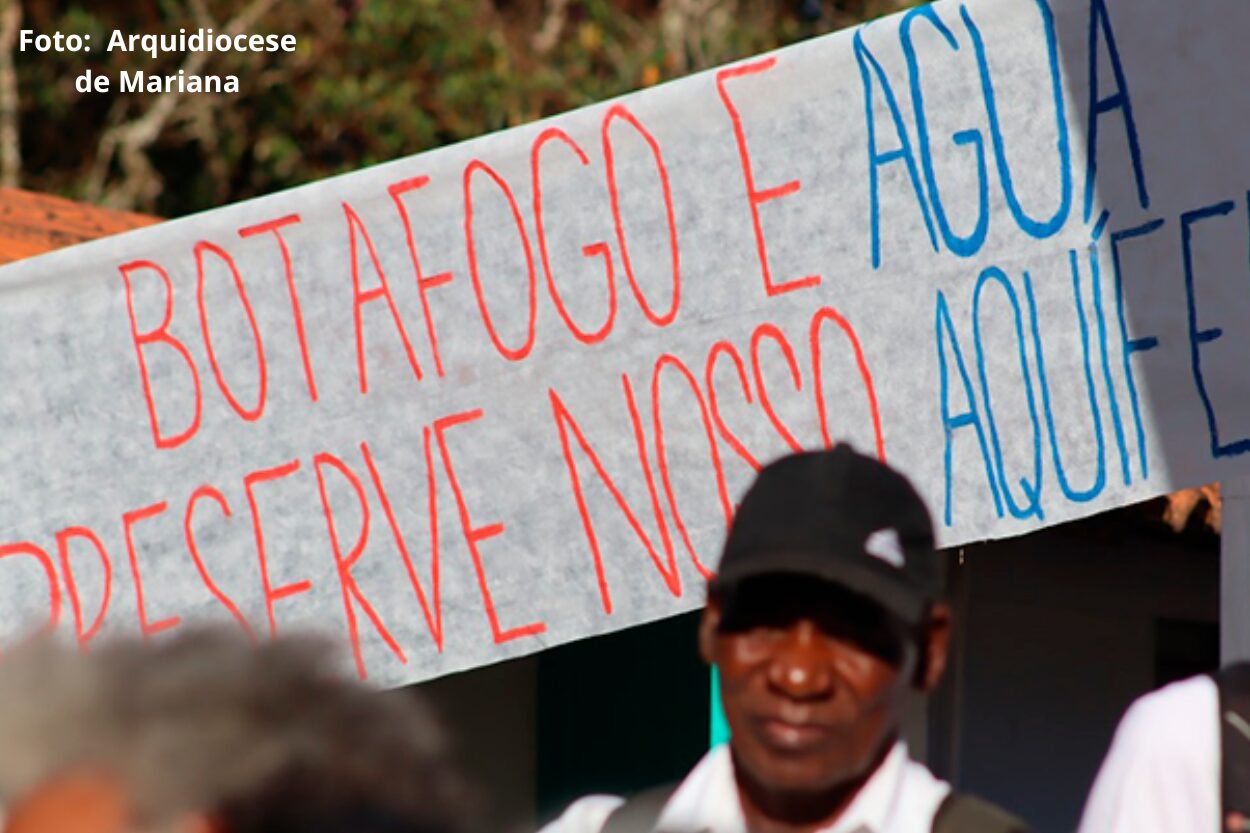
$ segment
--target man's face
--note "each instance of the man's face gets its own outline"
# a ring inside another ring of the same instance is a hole
[[[867,773],[897,734],[904,706],[917,676],[914,639],[904,626],[872,602],[820,580],[779,574],[746,580],[735,590],[732,604],[723,609],[717,600],[709,601],[700,638],[705,658],[719,668],[723,708],[732,732],[731,744],[736,764],[751,780],[768,790],[797,795],[815,794],[846,784]]]

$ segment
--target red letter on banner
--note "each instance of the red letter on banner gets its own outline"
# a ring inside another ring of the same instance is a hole
[[[370,522],[370,512],[361,480],[340,459],[328,453],[321,453],[314,456],[314,468],[341,589],[350,638],[359,676],[367,680],[367,675],[353,600],[361,607],[389,648],[406,665],[406,656],[360,589],[352,573],[352,569],[363,553],[368,541]],[[328,495],[323,470],[326,466],[336,469],[350,484],[358,499],[361,513],[361,530],[348,555],[344,557]]]
[[[240,625],[249,638],[255,641],[255,635],[250,625],[237,606],[217,585],[212,579],[200,554],[194,536],[192,523],[196,505],[202,499],[208,498],[216,502],[224,515],[230,518],[231,512],[224,496],[212,486],[202,485],[191,495],[186,508],[184,519],[184,533],[188,548],[201,579],[210,592],[223,606]]]
[[[718,494],[727,528],[732,521],[734,510],[731,504],[721,459],[708,408],[693,374],[680,359],[671,354],[662,354],[656,362],[653,372],[651,389],[653,420],[657,455],[662,481],[674,520],[685,547],[692,561],[704,579],[710,579],[714,573],[702,563],[694,549],[684,520],[678,507],[670,475],[661,414],[661,378],[665,367],[671,367],[683,377],[698,403],[701,419],[703,423]]]
[[[474,292],[487,333],[498,352],[509,361],[519,361],[528,356],[534,345],[536,333],[536,273],[530,244],[516,200],[506,181],[488,165],[480,160],[473,159],[465,169],[463,176],[464,218],[467,252]],[[500,338],[486,306],[478,265],[473,229],[473,204],[471,188],[473,174],[478,171],[485,173],[493,180],[505,197],[511,209],[525,256],[528,281],[528,311],[526,339],[519,348],[509,348]]]
[[[751,336],[751,356],[756,385],[759,392],[760,404],[777,433],[789,446],[796,453],[803,451],[801,444],[780,419],[770,400],[763,376],[760,349],[760,345],[765,337],[771,339],[779,346],[786,361],[794,388],[798,391],[802,390],[801,376],[796,357],[790,343],[781,330],[774,325],[766,322],[758,326]]]
[[[66,588],[70,601],[75,624],[75,632],[80,648],[85,651],[89,643],[101,626],[111,598],[112,574],[112,566],[106,550],[97,535],[91,529],[83,527],[69,527],[57,533],[56,537],[60,562],[64,572]],[[69,538],[83,538],[91,544],[98,556],[103,569],[103,592],[99,609],[90,626],[84,630],[81,603],[69,553]]]
[[[354,296],[353,306],[360,386],[361,393],[367,393],[368,387],[363,338],[361,311],[364,305],[380,298],[384,298],[404,347],[408,360],[417,380],[421,380],[423,376],[407,333],[389,288],[389,284],[370,237],[362,221],[345,200],[342,205],[348,223]],[[380,285],[374,289],[362,291],[357,237],[363,238]]]
[[[886,458],[882,426],[874,384],[858,337],[848,321],[835,309],[823,306],[814,316],[811,322],[810,337],[814,378],[813,384],[822,436],[826,448],[832,445],[822,387],[822,364],[819,338],[822,325],[825,321],[832,321],[846,336],[853,350],[859,372],[863,381],[873,423],[877,456],[884,463]]]
[[[290,214],[274,220],[238,229],[238,234],[244,238],[271,231],[278,243],[283,263],[285,279],[292,307],[293,320],[300,349],[306,383],[311,400],[315,402],[318,398],[314,376],[310,360],[301,307],[294,279],[292,262],[289,249],[280,229],[288,225],[301,222],[300,214]]]
[[[603,257],[608,299],[608,312],[605,322],[597,329],[592,331],[584,330],[573,321],[557,288],[550,264],[544,224],[540,161],[542,149],[549,140],[558,139],[574,152],[582,166],[589,166],[589,160],[583,149],[560,128],[552,127],[543,131],[533,145],[531,153],[531,168],[534,192],[533,201],[537,238],[548,289],[558,313],[572,334],[582,343],[591,344],[601,341],[611,333],[617,311],[617,302],[611,252],[606,242],[600,241],[582,246],[582,253],[586,258]]]
[[[455,498],[463,532],[473,561],[479,586],[495,643],[499,644],[522,637],[540,634],[546,631],[546,624],[539,621],[505,630],[501,630],[492,595],[488,585],[479,544],[484,541],[502,534],[505,528],[502,523],[493,523],[483,527],[474,527],[460,484],[454,470],[444,434],[450,428],[479,419],[484,414],[480,408],[435,420],[433,427],[448,478]]]
[[[47,624],[39,633],[44,633],[52,631],[59,621],[61,606],[61,599],[60,590],[53,561],[47,552],[30,542],[20,542],[12,544],[0,546],[0,559],[17,555],[29,555],[36,558],[44,570],[49,583],[50,597],[50,614]]]
[[[136,510],[124,513],[122,519],[130,566],[135,584],[138,617],[141,631],[145,638],[177,626],[182,618],[175,616],[149,623],[147,617],[144,590],[139,568],[138,559],[133,536],[133,527],[137,522],[157,516],[166,510],[168,504],[164,501]]]
[[[254,535],[262,582],[263,593],[272,636],[277,633],[273,602],[308,591],[312,588],[311,580],[306,580],[277,587],[272,587],[263,532],[255,496],[254,488],[257,484],[283,478],[292,474],[300,468],[301,462],[297,459],[277,467],[251,473],[244,477],[245,492],[252,516]]]
[[[567,469],[582,522],[592,554],[605,613],[612,614],[613,608],[601,552],[572,452],[569,434],[574,437],[603,484],[607,488],[675,598],[681,595],[681,583],[672,542],[662,511],[654,478],[648,459],[640,418],[628,377],[622,374],[622,382],[635,437],[637,452],[649,493],[665,556],[661,557],[633,511],[603,465],[564,403],[552,388],[548,391]]]
[[[154,440],[158,449],[174,448],[185,442],[195,434],[200,424],[202,400],[199,377],[193,360],[185,345],[168,332],[173,313],[173,286],[167,272],[153,261],[140,260],[124,264],[118,268],[124,280],[132,337],[136,353]],[[152,386],[145,355],[145,346],[156,342],[163,343],[172,348],[183,358],[192,377],[195,393],[194,414],[191,424],[181,432],[171,437],[162,436],[158,420]],[[136,318],[131,273],[139,269],[153,270],[161,279],[165,290],[165,311],[161,323],[153,329],[140,333]]]
[[[680,259],[673,201],[667,172],[658,143],[653,136],[623,104],[616,104],[609,109],[603,121],[601,131],[607,178],[612,210],[622,261],[629,284],[641,309],[648,320],[657,327],[668,326],[676,317],[680,304]],[[627,122],[643,137],[652,152],[660,179],[665,206],[672,266],[672,300],[669,309],[661,315],[654,312],[641,291],[635,276],[625,237],[610,129],[613,121],[619,118]]]
[[[726,88],[726,82],[730,79],[764,72],[772,68],[776,62],[776,56],[717,71],[716,80],[718,92],[730,116],[741,162],[766,293],[770,297],[817,284],[821,282],[821,276],[816,274],[775,284],[771,274],[759,210],[759,206],[766,202],[792,194],[800,190],[800,181],[793,180],[776,187],[757,190],[741,117]]]
[[[361,443],[361,451],[409,577],[411,583],[438,651],[442,652],[444,644],[440,598],[440,563],[437,497],[431,448],[431,430],[426,425],[423,429],[423,441],[427,480],[429,525],[431,540],[431,588],[432,606],[419,579],[406,543],[395,518],[390,501],[387,495],[367,444]]]
[[[429,276],[424,275],[418,258],[409,216],[406,207],[400,198],[402,194],[419,189],[429,183],[429,177],[423,175],[391,184],[387,189],[399,212],[404,226],[408,247],[416,278],[417,287],[421,300],[427,332],[438,376],[442,377],[444,373],[436,332],[428,300],[428,293],[430,289],[449,283],[453,280],[453,272],[446,271]]]
[[[725,423],[720,412],[718,395],[714,381],[714,374],[717,362],[722,355],[727,355],[734,364],[739,384],[747,403],[752,405],[753,401],[747,379],[743,360],[734,345],[725,339],[714,344],[708,354],[705,372],[705,380],[709,394],[709,401],[712,418],[719,432],[736,454],[757,472],[762,469],[762,465]]]
[[[256,421],[262,416],[266,402],[267,384],[267,368],[263,344],[252,308],[240,273],[232,257],[222,248],[208,241],[198,241],[193,248],[197,270],[197,302],[202,332],[207,354],[219,388],[237,414],[246,421]],[[211,252],[222,260],[228,267],[252,332],[257,356],[258,374],[257,404],[251,409],[244,408],[235,397],[227,384],[217,359],[209,327],[205,299],[205,271],[204,252]]]

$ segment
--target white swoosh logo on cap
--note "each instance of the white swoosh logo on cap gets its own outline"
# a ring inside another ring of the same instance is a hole
[[[892,528],[885,528],[872,533],[865,541],[864,548],[867,553],[896,567],[903,568],[905,561],[902,547],[897,531]]]

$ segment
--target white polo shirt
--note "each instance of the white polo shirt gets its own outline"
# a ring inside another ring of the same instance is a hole
[[[937,810],[950,791],[949,785],[937,779],[922,765],[909,759],[906,744],[898,742],[840,816],[818,833],[929,833]],[[679,786],[662,810],[657,827],[665,833],[747,833],[728,745],[722,745],[706,754]],[[599,833],[611,813],[624,802],[620,797],[598,795],[583,798],[573,803],[563,815],[544,828],[540,833]]]
[[[1174,683],[1137,699],[1122,719],[1089,796],[1078,833],[1218,833],[1220,826],[1220,740],[1218,688],[1211,677],[1201,676]]]

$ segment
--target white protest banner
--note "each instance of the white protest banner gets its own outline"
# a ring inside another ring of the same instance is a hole
[[[909,472],[929,499],[946,545],[1015,534],[1249,469],[1250,158],[1242,138],[1250,113],[1244,44],[1250,5],[1209,0],[971,0],[938,4],[532,125],[0,269],[0,653],[25,627],[54,626],[88,644],[106,633],[159,633],[204,616],[232,620],[258,638],[305,624],[342,633],[362,675],[386,684],[419,680],[697,607],[735,501],[761,461],[844,438]]]

